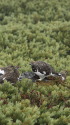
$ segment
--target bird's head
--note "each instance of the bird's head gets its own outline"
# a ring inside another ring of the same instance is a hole
[[[35,62],[36,61],[33,61],[28,64],[32,66],[33,66]]]
[[[31,62],[30,64],[33,72],[34,72],[38,69],[37,68],[35,64],[35,62]]]
[[[59,73],[60,78],[61,76],[62,81],[65,81],[67,74],[68,74],[66,70],[62,71]]]

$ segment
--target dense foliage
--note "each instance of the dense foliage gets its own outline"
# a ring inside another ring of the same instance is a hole
[[[70,125],[70,95],[69,91],[70,87],[70,37],[70,1],[68,0],[14,0],[0,0],[0,67],[6,66],[9,65],[16,65],[20,66],[20,73],[26,71],[30,71],[31,69],[29,62],[33,60],[41,60],[49,63],[58,71],[62,70],[66,70],[68,71],[68,75],[65,83],[61,84],[55,84],[57,83],[52,84],[38,85],[36,83],[32,83],[32,81],[25,79],[24,78],[21,82],[17,82],[15,85],[11,85],[8,81],[7,83],[6,80],[4,84],[0,84],[0,125]]]

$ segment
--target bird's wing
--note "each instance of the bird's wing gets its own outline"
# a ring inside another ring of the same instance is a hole
[[[38,61],[34,63],[34,65],[40,72],[44,74],[45,72],[45,75],[49,75],[50,71],[51,73],[51,68],[49,64],[42,61]]]

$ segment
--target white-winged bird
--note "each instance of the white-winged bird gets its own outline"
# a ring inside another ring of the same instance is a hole
[[[4,67],[0,68],[0,83],[4,82],[4,80],[10,81],[12,83],[16,83],[18,81],[19,75],[18,67],[16,66],[6,66],[8,67]]]
[[[37,80],[41,80],[40,81],[44,79],[49,77],[50,76],[61,76],[61,74],[55,71],[53,67],[47,63],[42,61],[33,61],[35,62],[31,62],[30,64],[32,68],[32,71],[40,78]]]

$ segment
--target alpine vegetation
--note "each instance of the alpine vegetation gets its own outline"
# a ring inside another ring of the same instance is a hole
[[[70,0],[0,0],[0,125],[69,125],[70,123]],[[31,65],[28,64],[31,62]]]

